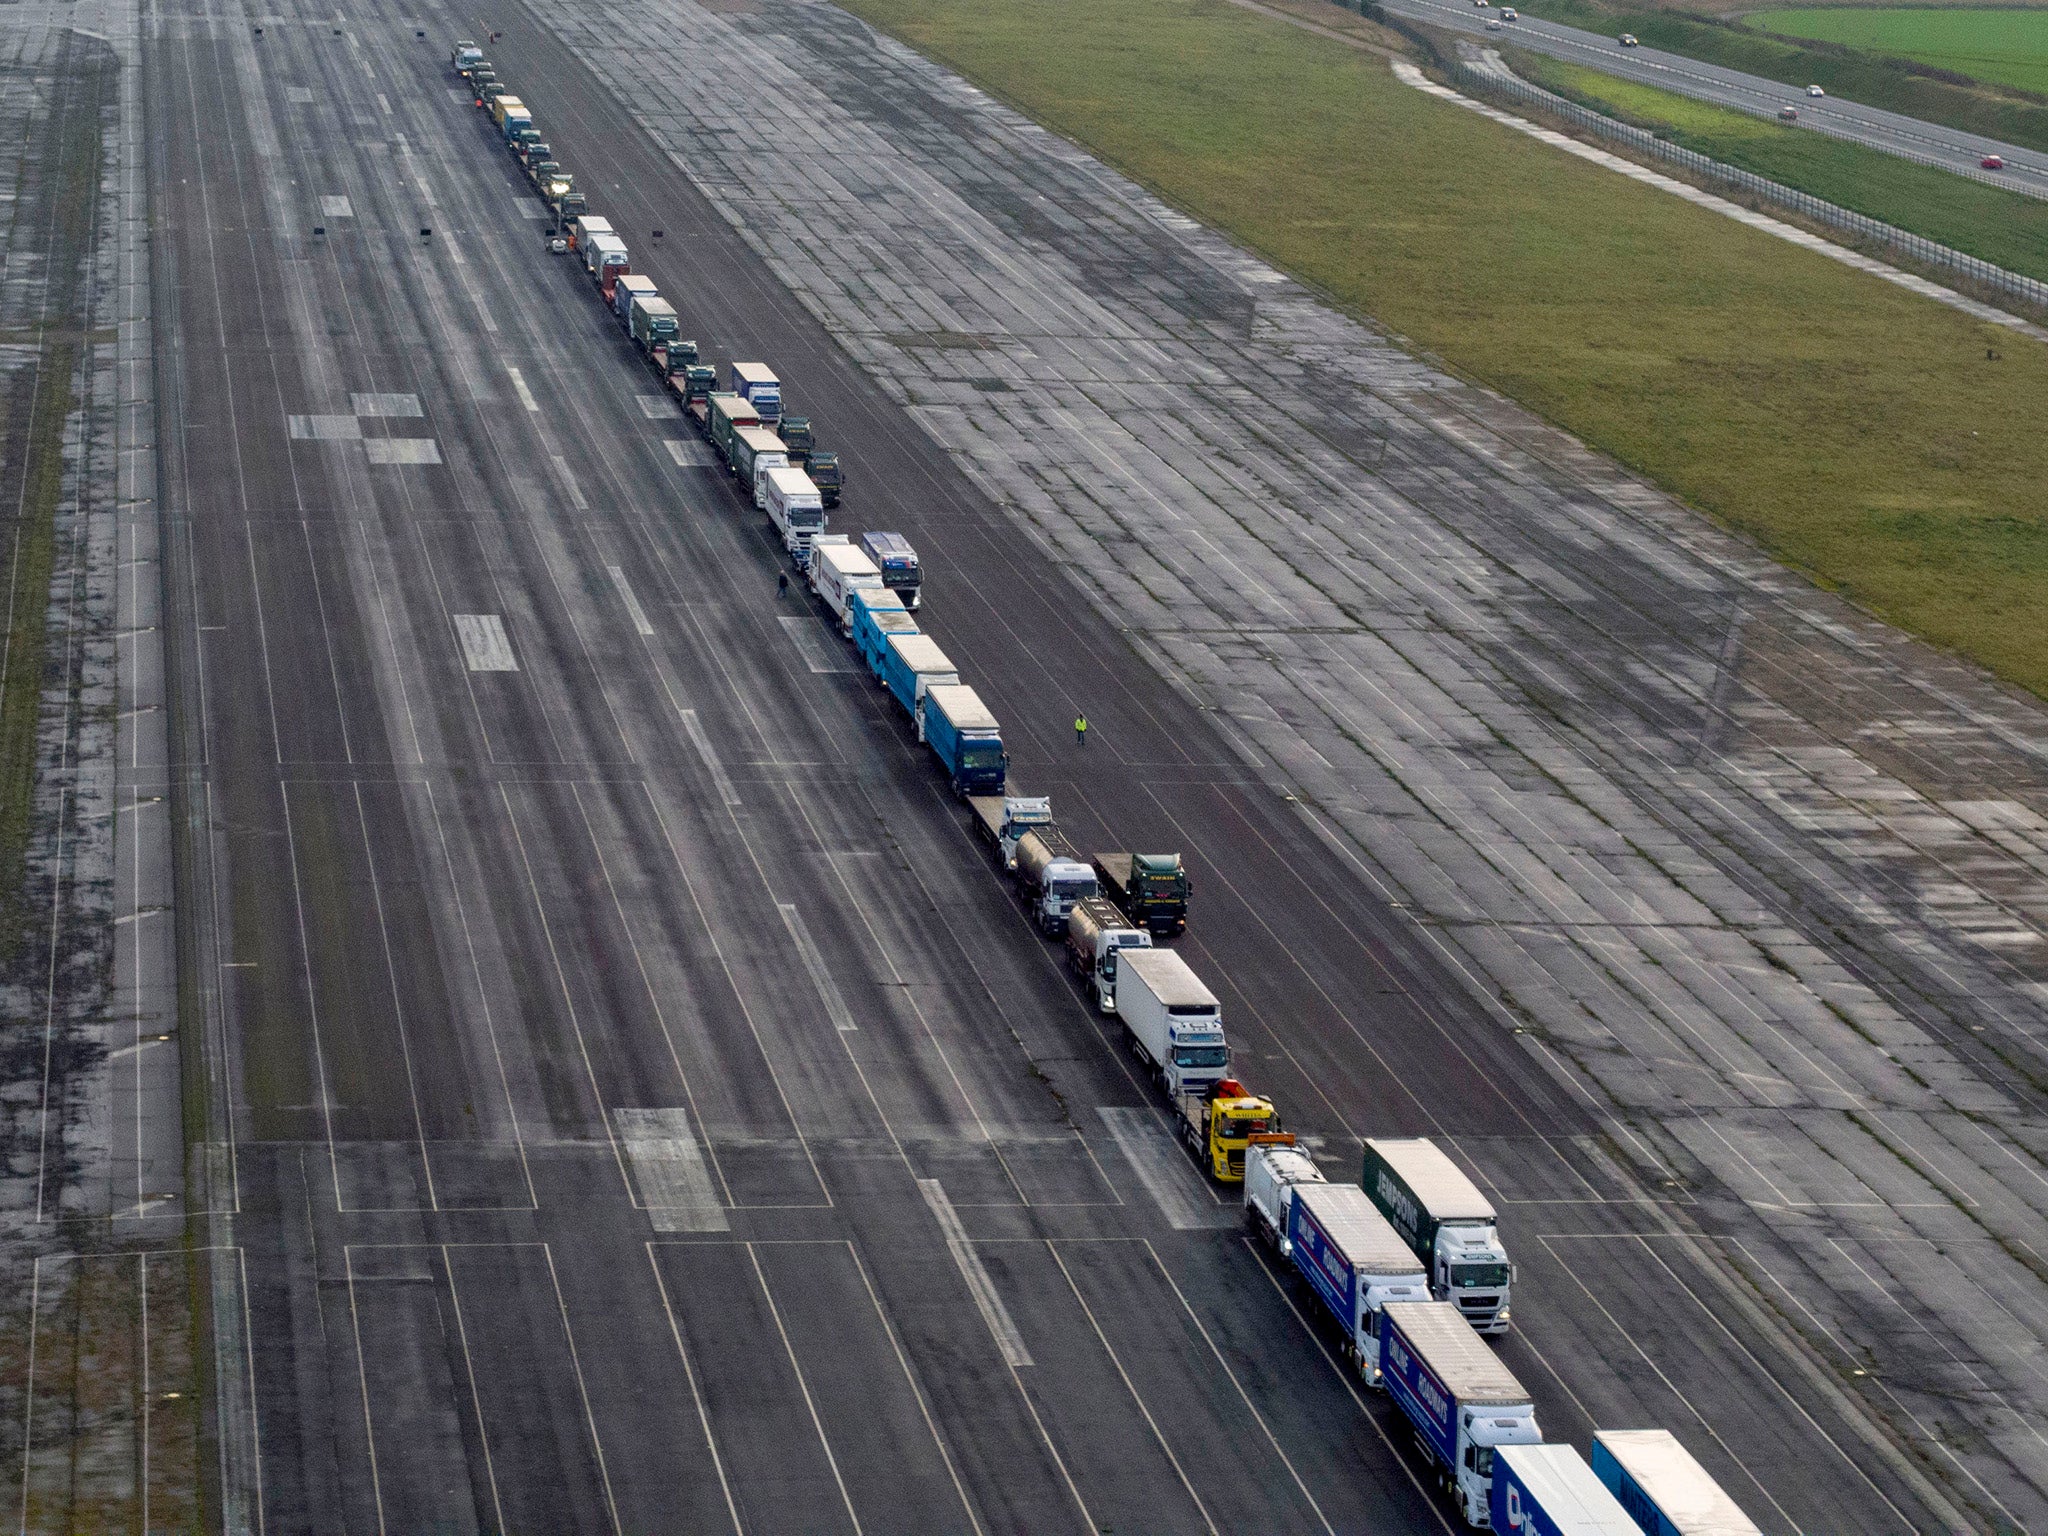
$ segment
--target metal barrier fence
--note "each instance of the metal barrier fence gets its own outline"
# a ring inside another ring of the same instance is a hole
[[[1674,144],[1638,127],[1621,122],[1537,86],[1508,71],[1460,59],[1455,68],[1460,81],[1483,92],[1515,99],[1686,169],[1703,178],[1739,188],[1765,201],[1800,213],[1816,221],[1893,249],[1924,265],[1960,273],[1988,289],[2012,295],[2033,306],[2048,308],[2048,284],[2013,272],[1934,241]]]

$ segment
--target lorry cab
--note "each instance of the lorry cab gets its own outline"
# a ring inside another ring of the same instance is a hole
[[[764,423],[772,423],[780,421],[782,400],[779,377],[764,364],[751,362],[735,362],[730,365],[730,390],[752,402]]]
[[[1205,1171],[1218,1182],[1235,1183],[1244,1181],[1247,1149],[1253,1136],[1278,1134],[1281,1130],[1281,1118],[1271,1099],[1250,1094],[1235,1078],[1222,1078],[1211,1084],[1199,1097],[1190,1094],[1183,1102],[1184,1136],[1205,1164]]]
[[[788,448],[792,464],[801,468],[815,444],[813,428],[810,419],[806,416],[785,414],[781,419],[779,432]]]
[[[844,481],[838,453],[813,449],[807,457],[806,470],[819,490],[826,508],[836,507],[840,501]]]
[[[1445,1225],[1440,1229],[1431,1278],[1432,1290],[1439,1297],[1454,1302],[1475,1326],[1485,1330],[1504,1310],[1504,1304],[1514,1269],[1493,1230]]]
[[[483,61],[484,55],[481,49],[475,41],[467,39],[459,39],[454,42],[451,52],[451,67],[458,72],[466,72],[470,66]]]
[[[914,610],[920,606],[921,566],[915,549],[902,534],[888,531],[872,531],[862,535],[861,546],[878,569],[885,585],[897,594],[907,609]]]

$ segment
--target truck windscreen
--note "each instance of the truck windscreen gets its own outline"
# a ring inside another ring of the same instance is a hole
[[[1510,1268],[1506,1263],[1456,1264],[1452,1269],[1452,1281],[1457,1288],[1485,1289],[1496,1289],[1508,1286],[1510,1279]]]
[[[974,769],[1000,769],[1003,765],[1004,757],[1003,750],[999,743],[981,743],[964,745],[961,756],[962,767]]]
[[[817,529],[823,525],[823,513],[819,507],[789,507],[788,514],[789,525],[796,529]]]
[[[1228,1048],[1223,1046],[1181,1048],[1174,1052],[1175,1065],[1181,1069],[1200,1068],[1223,1068],[1229,1065]]]

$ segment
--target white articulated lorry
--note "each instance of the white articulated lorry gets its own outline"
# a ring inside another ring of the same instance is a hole
[[[1254,1140],[1246,1154],[1244,1199],[1248,1221],[1259,1236],[1283,1259],[1291,1259],[1292,1241],[1289,1235],[1289,1210],[1300,1186],[1327,1182],[1309,1152],[1295,1145],[1295,1137],[1283,1134]]]
[[[1181,957],[1168,949],[1132,949],[1119,954],[1114,996],[1117,1011],[1133,1050],[1145,1061],[1169,1099],[1190,1091],[1197,1092],[1229,1075],[1230,1056],[1218,1001]]]
[[[1128,948],[1151,948],[1152,942],[1149,932],[1131,926],[1118,908],[1104,897],[1092,896],[1076,903],[1069,916],[1066,944],[1070,967],[1081,977],[1100,1013],[1115,1013],[1115,985],[1119,951]]]
[[[842,634],[850,634],[851,622],[848,610],[848,596],[854,589],[881,591],[881,577],[870,559],[842,535],[822,535],[813,540],[808,574],[813,587],[836,616]]]
[[[1495,1209],[1468,1176],[1438,1147],[1424,1139],[1367,1139],[1359,1184],[1428,1267],[1433,1296],[1454,1303],[1475,1329],[1490,1334],[1506,1332],[1510,1324],[1510,1293],[1514,1270],[1497,1233]]]

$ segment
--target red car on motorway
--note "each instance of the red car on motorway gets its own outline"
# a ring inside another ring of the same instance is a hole
[[[1992,154],[1983,157],[1980,162],[1980,167],[1989,170],[2003,170],[2005,163],[2000,155]]]

